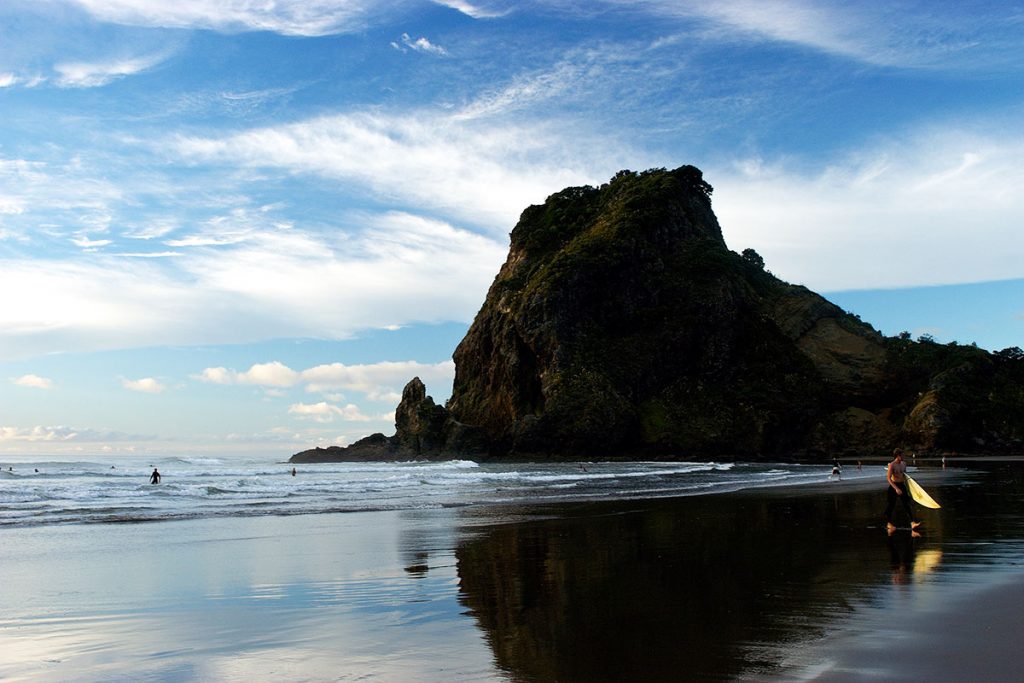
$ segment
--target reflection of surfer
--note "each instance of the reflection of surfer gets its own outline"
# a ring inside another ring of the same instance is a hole
[[[900,585],[908,583],[915,564],[915,551],[914,542],[911,538],[904,536],[890,536],[889,545],[893,584]]]
[[[155,467],[150,478],[150,484],[159,484],[161,479],[161,475]]]
[[[914,519],[909,492],[906,487],[906,475],[907,465],[903,460],[901,448],[896,448],[893,452],[894,458],[887,468],[887,479],[889,486],[887,490],[887,506],[885,512],[888,530],[895,530],[893,522],[893,514],[897,500],[899,500],[910,521],[911,529],[915,529],[921,524]]]

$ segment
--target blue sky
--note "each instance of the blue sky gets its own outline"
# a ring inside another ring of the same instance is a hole
[[[715,188],[713,203],[731,249],[756,248],[776,276],[814,288],[890,335],[904,330],[996,350],[1024,343],[1024,61],[1024,5],[1001,2],[575,1],[530,2],[293,0],[259,3],[237,0],[5,0],[0,9],[0,453],[290,453],[314,445],[345,444],[374,431],[393,432],[393,410],[405,381],[418,374],[440,402],[451,392],[451,356],[506,254],[509,233],[522,209],[569,185],[600,184],[619,170],[695,164]]]

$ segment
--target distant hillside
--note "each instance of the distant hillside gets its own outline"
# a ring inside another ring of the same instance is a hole
[[[466,337],[454,352],[456,372],[452,396],[445,407],[435,405],[418,378],[409,383],[396,414],[396,436],[375,435],[346,449],[316,449],[295,455],[293,461],[468,455],[476,457],[763,457],[881,453],[894,445],[963,452],[1021,450],[1024,433],[1024,356],[1018,348],[993,354],[973,347],[886,337],[806,288],[785,283],[768,272],[754,250],[729,251],[709,202],[712,190],[696,167],[684,166],[675,170],[623,171],[602,187],[570,187],[525,210],[511,235],[510,251]]]

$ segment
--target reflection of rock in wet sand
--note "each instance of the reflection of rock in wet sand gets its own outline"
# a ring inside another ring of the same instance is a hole
[[[633,512],[498,527],[461,545],[456,551],[462,601],[475,615],[485,632],[498,665],[520,680],[592,681],[714,679],[734,676],[753,665],[747,643],[811,637],[828,616],[845,612],[847,601],[863,586],[865,571],[883,582],[889,568],[884,544],[874,535],[864,556],[837,562],[829,555],[841,546],[835,539],[836,515],[835,502],[827,497],[790,500],[726,496],[631,505]],[[877,496],[868,497],[865,505],[877,504]]]

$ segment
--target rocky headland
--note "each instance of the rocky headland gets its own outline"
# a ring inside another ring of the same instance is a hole
[[[765,269],[763,259],[750,248],[738,254],[728,249],[710,204],[712,189],[695,166],[672,170],[622,171],[601,187],[570,187],[525,210],[511,234],[510,252],[465,338],[453,352],[456,369],[452,395],[445,406],[436,405],[418,377],[408,383],[396,412],[396,435],[374,434],[347,447],[317,448],[294,455],[291,462],[421,458],[758,458],[880,455],[898,443],[921,451],[1020,452],[1024,446],[1024,353],[1017,347],[991,353],[977,347],[911,339],[909,333],[890,338],[806,288],[784,282]]]

